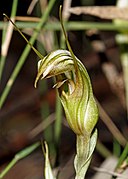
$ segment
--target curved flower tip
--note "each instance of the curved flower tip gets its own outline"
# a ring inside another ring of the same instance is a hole
[[[98,119],[98,111],[96,103],[93,95],[92,88],[89,76],[84,66],[77,57],[75,57],[75,61],[74,63],[74,58],[69,51],[65,50],[57,50],[52,52],[41,60],[38,65],[38,73],[35,82],[35,88],[37,85],[37,83],[39,79],[54,77],[56,78],[56,83],[53,87],[57,87],[62,104],[64,108],[67,120],[72,130],[78,135],[90,135]],[[77,62],[77,66],[76,68],[76,64]]]
[[[37,81],[38,83],[39,79],[49,78],[66,72],[71,71],[73,68],[73,61],[71,56],[69,52],[65,50],[57,50],[52,52],[46,56],[41,60],[38,63],[38,72],[35,82],[34,86],[36,87],[37,85]]]

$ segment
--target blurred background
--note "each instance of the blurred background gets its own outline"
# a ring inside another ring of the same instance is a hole
[[[73,167],[73,159],[75,152],[75,135],[68,126],[66,119],[55,89],[52,88],[54,83],[53,79],[44,80],[39,82],[37,90],[33,87],[37,72],[37,65],[39,58],[32,49],[24,50],[27,44],[23,38],[8,22],[3,13],[7,14],[16,24],[28,40],[33,37],[31,42],[38,51],[44,56],[50,52],[57,49],[66,49],[66,47],[59,20],[59,6],[63,4],[63,10],[62,14],[69,40],[74,53],[84,64],[90,76],[94,92],[99,108],[99,119],[97,126],[99,133],[97,146],[92,159],[86,178],[99,179],[106,175],[96,176],[102,163],[107,161],[109,158],[114,159],[114,164],[112,160],[109,165],[111,170],[116,165],[125,148],[126,153],[121,164],[125,161],[126,165],[122,168],[120,173],[125,171],[128,164],[127,160],[128,148],[126,144],[128,137],[128,118],[127,116],[128,102],[128,18],[127,13],[128,3],[124,1],[108,0],[99,1],[97,0],[82,0],[78,1],[66,0],[59,1],[51,0],[23,0],[5,1],[0,1],[0,32],[1,48],[0,71],[0,164],[0,171],[2,171],[13,158],[16,153],[24,149],[37,141],[47,141],[50,149],[50,158],[55,171],[59,171],[58,178],[74,178],[75,174]],[[23,159],[17,162],[15,166],[3,177],[6,179],[40,179],[44,177],[43,174],[44,158],[41,145],[29,155]],[[40,20],[43,17],[42,23],[39,27]],[[119,7],[124,7],[123,12]],[[100,7],[97,10],[96,6]]]

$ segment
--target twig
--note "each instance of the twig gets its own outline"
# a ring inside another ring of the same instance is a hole
[[[49,125],[53,123],[55,119],[55,114],[54,113],[50,115],[46,118],[46,119],[36,126],[29,134],[29,138],[32,138],[36,136],[46,129]]]
[[[78,7],[70,8],[69,11],[70,12],[77,15],[83,14],[87,14],[99,17],[105,19],[119,19],[128,20],[128,16],[127,11],[128,13],[128,8],[126,7],[124,7],[120,8],[122,7],[110,6],[93,6],[95,7],[87,6],[89,7],[85,6],[87,7]]]
[[[103,63],[102,68],[103,71],[108,81],[113,92],[114,93],[115,93],[120,100],[124,108],[126,108],[125,100],[124,89],[124,84],[122,75],[118,72],[115,66],[110,62],[105,62],[107,63]]]
[[[116,126],[108,115],[98,101],[97,102],[98,104],[100,117],[105,124],[116,139],[122,146],[125,146],[127,142],[127,141],[124,137],[120,131]]]
[[[63,19],[67,21],[69,19],[71,12],[70,14],[69,9],[71,6],[72,0],[65,0],[63,4],[63,12],[62,13]]]
[[[21,16],[17,16],[16,15],[15,20],[19,21],[32,22],[39,22],[40,20],[40,18],[39,17],[35,17]]]
[[[38,1],[39,0],[32,0],[27,11],[27,14],[31,14],[35,6]]]

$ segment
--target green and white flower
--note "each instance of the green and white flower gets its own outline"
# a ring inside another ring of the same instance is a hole
[[[52,52],[39,61],[38,66],[38,71],[37,76],[35,82],[35,88],[37,85],[38,80],[46,78],[55,77],[56,81],[55,86],[58,90],[58,91],[62,105],[63,105],[67,120],[69,125],[76,135],[76,154],[74,162],[75,172],[76,170],[76,175],[75,179],[84,179],[87,170],[91,160],[93,152],[95,148],[97,139],[97,129],[92,133],[97,122],[98,118],[98,109],[95,101],[89,76],[86,69],[79,59],[75,56],[72,50],[68,40],[67,35],[62,21],[61,6],[60,9],[60,20],[62,28],[69,51],[65,50],[57,50]]]
[[[96,102],[95,102],[92,90],[90,79],[87,72],[85,68],[78,58],[75,57],[77,62],[78,66],[79,67],[75,68],[73,57],[72,57],[70,52],[66,50],[57,50],[52,52],[39,62],[38,67],[38,73],[36,78],[35,85],[36,86],[38,80],[40,79],[54,77],[56,78],[56,83],[55,85],[58,89],[60,98],[65,111],[66,117],[69,124],[74,133],[78,135],[90,135],[97,121],[98,117],[98,112]]]
[[[66,50],[57,50],[52,52],[41,60],[38,64],[38,73],[35,82],[35,87],[36,87],[38,80],[46,78],[55,77],[56,81],[55,86],[58,90],[61,101],[64,108],[67,120],[69,125],[76,135],[77,135],[76,154],[77,152],[74,162],[76,173],[76,179],[83,179],[87,170],[91,160],[92,154],[96,145],[97,137],[97,131],[95,131],[92,136],[92,132],[97,122],[98,118],[98,109],[94,98],[91,84],[89,76],[84,66],[79,59]]]

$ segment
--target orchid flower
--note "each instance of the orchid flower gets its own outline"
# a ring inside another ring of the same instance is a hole
[[[38,71],[37,76],[35,82],[35,87],[37,86],[37,82],[41,79],[47,79],[45,78],[55,77],[56,81],[54,86],[58,89],[59,96],[65,112],[66,118],[70,127],[76,135],[77,139],[76,144],[76,154],[74,162],[74,165],[76,173],[76,179],[84,179],[87,170],[91,160],[92,154],[95,148],[97,139],[97,129],[92,133],[97,122],[98,118],[98,109],[94,97],[91,83],[90,78],[86,69],[82,63],[74,54],[69,43],[66,32],[63,26],[61,12],[60,15],[60,19],[62,28],[69,51],[67,50],[60,49],[52,52],[46,56],[38,62]]]

